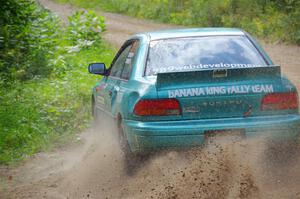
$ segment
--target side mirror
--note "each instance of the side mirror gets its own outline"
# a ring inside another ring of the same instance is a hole
[[[91,63],[93,64],[89,64],[88,69],[89,73],[100,75],[106,75],[107,73],[107,71],[104,63]]]

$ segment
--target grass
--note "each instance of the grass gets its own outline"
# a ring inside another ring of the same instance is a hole
[[[57,45],[53,47],[57,50],[47,52],[47,65],[51,66],[51,73],[45,77],[37,76],[26,81],[15,79],[8,82],[0,82],[0,164],[14,164],[38,152],[48,150],[58,145],[62,145],[74,139],[75,135],[88,127],[91,122],[91,94],[92,88],[101,77],[89,74],[87,69],[88,63],[99,62],[103,62],[109,65],[115,53],[115,49],[112,49],[109,44],[102,40],[101,34],[90,33],[90,26],[97,30],[98,24],[94,24],[96,15],[93,13],[76,13],[73,18],[73,26],[64,27],[60,25],[61,30],[59,37],[55,38]],[[86,45],[86,41],[92,41],[95,43]],[[100,17],[102,24],[104,20]],[[76,37],[72,36],[75,32]]]
[[[103,61],[108,65],[113,57],[114,51],[105,44],[98,47],[91,48],[69,56],[66,60],[68,67],[73,68],[67,72],[63,77],[46,78],[33,80],[26,82],[15,82],[12,88],[0,90],[1,101],[0,104],[0,163],[8,164],[25,158],[37,152],[48,150],[59,143],[63,143],[72,138],[76,134],[89,126],[91,117],[91,109],[90,105],[91,89],[99,78],[86,72],[88,63]]]

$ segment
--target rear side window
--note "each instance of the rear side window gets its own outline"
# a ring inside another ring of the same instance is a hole
[[[126,59],[125,62],[121,77],[123,79],[129,79],[130,77],[131,72],[132,68],[132,67],[136,53],[136,51],[138,47],[139,43],[138,41],[134,41],[134,43],[132,44]]]
[[[147,64],[145,74],[148,75],[156,75],[157,73],[172,72],[186,71],[206,69],[229,68],[258,67],[267,65],[262,56],[246,36],[208,36],[206,37],[178,38],[173,39],[159,40],[151,41],[147,60]]]

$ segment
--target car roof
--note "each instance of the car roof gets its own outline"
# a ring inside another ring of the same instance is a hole
[[[150,40],[156,40],[174,38],[187,37],[206,36],[211,36],[230,35],[245,35],[244,31],[240,29],[234,28],[190,28],[188,29],[170,29],[157,31],[151,32],[142,33],[139,35],[142,35],[150,37]]]

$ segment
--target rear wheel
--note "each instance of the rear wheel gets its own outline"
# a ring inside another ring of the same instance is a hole
[[[120,121],[119,119],[118,124],[118,130],[119,142],[121,149],[124,154],[125,158],[132,157],[133,155],[133,154],[130,149],[130,146],[129,146],[127,138],[124,131],[124,127],[121,119]]]
[[[125,169],[127,174],[129,175],[133,175],[142,164],[143,161],[147,159],[148,156],[145,154],[132,152],[129,145],[126,135],[126,134],[124,131],[124,127],[121,119],[118,122],[118,127],[119,141],[121,149],[124,155],[125,165]]]

